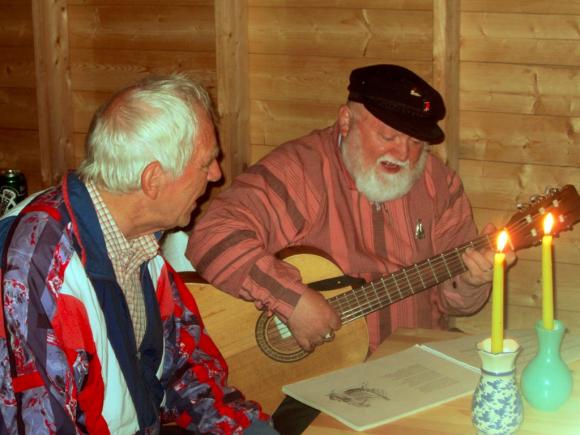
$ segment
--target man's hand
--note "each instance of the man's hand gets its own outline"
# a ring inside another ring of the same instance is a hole
[[[324,298],[321,294],[311,289],[307,289],[301,297],[298,303],[288,321],[288,326],[297,342],[305,351],[310,352],[317,346],[331,339],[334,335],[334,331],[339,329],[341,325],[340,317],[337,313]]]
[[[478,287],[484,284],[491,282],[493,278],[494,251],[490,249],[477,250],[469,247],[461,256],[468,270],[460,276],[461,280],[472,287]],[[509,245],[505,251],[506,255],[506,264],[508,268],[515,262],[516,256],[514,252],[509,250]],[[485,226],[481,233],[484,234],[491,234],[497,231],[496,227],[490,223]]]

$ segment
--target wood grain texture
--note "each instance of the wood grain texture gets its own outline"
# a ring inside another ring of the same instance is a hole
[[[310,131],[332,125],[337,118],[338,105],[330,103],[293,102],[270,100],[252,100],[251,105],[251,117],[252,121],[251,136],[252,144],[276,146],[288,141],[308,134]]]
[[[337,9],[340,8],[374,8],[383,9],[406,10],[426,10],[430,11],[432,8],[432,0],[247,0],[248,4],[252,6],[279,7],[314,8],[320,7]]]
[[[228,186],[236,176],[243,172],[249,162],[249,120],[250,116],[248,50],[248,9],[245,2],[231,2],[227,0],[216,0],[215,6],[217,84],[217,106],[219,118],[220,143],[223,154],[221,164],[225,180],[224,188]]]
[[[249,30],[251,54],[299,54],[303,56],[368,57],[384,57],[386,53],[399,60],[430,60],[432,56],[431,40],[432,36],[432,11],[394,11],[375,9],[336,9],[329,13],[328,9],[310,7],[307,12],[300,8],[256,8],[249,10]]]
[[[214,52],[161,51],[153,50],[111,50],[73,49],[70,54],[73,89],[81,91],[87,91],[112,92],[140,79],[152,74],[166,74],[176,72],[184,73],[201,82],[215,98],[216,92],[216,61]]]
[[[472,204],[475,207],[503,210],[512,210],[516,202],[522,200],[526,202],[531,194],[542,194],[547,187],[555,187],[570,184],[580,187],[580,171],[575,167],[562,167],[556,168],[552,166],[542,165],[513,164],[493,161],[460,160],[460,172],[462,178]]]
[[[215,48],[215,36],[213,7],[205,6],[194,7],[173,6],[170,2],[163,5],[122,5],[118,6],[108,5],[96,6],[90,5],[84,6],[70,5],[69,10],[69,37],[71,47],[76,48],[186,51],[200,51],[213,52]]]
[[[464,11],[487,12],[520,13],[521,15],[536,14],[561,14],[580,15],[580,4],[578,1],[560,0],[534,0],[536,1],[524,0],[461,0],[461,9]]]
[[[514,113],[540,115],[579,116],[580,112],[580,69],[576,68],[556,66],[544,66],[479,62],[461,62],[460,72],[461,78],[461,110],[467,110],[506,113]]]
[[[2,87],[23,88],[21,87],[34,88],[36,84],[35,77],[35,73],[34,52],[32,44],[28,47],[2,47],[0,51],[0,82]]]
[[[348,94],[347,89],[350,72],[355,68],[374,63],[384,62],[388,59],[345,58],[310,56],[265,55],[256,54],[250,56],[250,97],[253,101],[257,99],[295,101],[307,101],[319,103],[344,103]],[[432,66],[431,61],[411,61],[399,63],[412,69],[430,81]]]
[[[457,171],[459,151],[459,113],[460,109],[459,98],[459,73],[460,25],[459,2],[451,0],[434,2],[433,7],[433,85],[442,95],[446,108],[446,114],[440,125],[445,133],[445,140],[442,144],[436,145],[434,150],[444,162],[453,169]]]
[[[4,88],[0,87],[0,128],[37,130],[38,126],[37,115],[36,92],[35,88]]]
[[[36,88],[41,171],[43,183],[47,186],[59,181],[63,176],[69,166],[68,159],[72,154],[72,119],[71,86],[69,64],[68,28],[68,18],[66,6],[66,0],[58,0],[51,2],[32,2],[33,15]]]
[[[580,117],[571,117],[540,115],[511,114],[507,113],[462,111],[461,119],[460,158],[468,160],[474,160],[501,161],[507,163],[550,165],[561,167],[580,167]]]
[[[0,1],[0,47],[31,47],[33,43],[32,12],[29,2],[18,0],[8,2],[5,0]]]
[[[40,190],[43,186],[40,171],[40,163],[38,157],[38,147],[39,139],[37,130],[19,129],[10,129],[0,128],[0,167],[5,168],[16,168],[21,170],[26,176],[29,194]]]
[[[461,30],[462,42],[461,59],[465,61],[478,61],[540,65],[561,65],[580,66],[580,47],[578,43],[578,29],[580,25],[580,15],[557,15],[552,12],[548,15],[528,14],[482,13],[461,13]]]

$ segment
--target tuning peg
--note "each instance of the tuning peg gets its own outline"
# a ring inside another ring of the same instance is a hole
[[[552,196],[559,192],[560,190],[559,188],[555,187],[547,186],[544,192],[546,196]]]
[[[516,204],[516,208],[521,211],[524,211],[528,209],[530,205],[527,203],[523,203],[519,202]]]
[[[535,204],[537,202],[541,201],[544,197],[541,195],[535,194],[537,195],[534,195],[530,196],[529,200],[531,204]]]

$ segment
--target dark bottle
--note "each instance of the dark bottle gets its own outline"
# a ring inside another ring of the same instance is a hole
[[[20,170],[12,169],[5,169],[0,172],[0,216],[15,206],[19,202],[28,196],[26,179],[24,175]]]

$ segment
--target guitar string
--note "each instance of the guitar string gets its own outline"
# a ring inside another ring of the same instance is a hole
[[[384,284],[385,277],[380,279],[383,284],[378,289],[384,291],[384,295],[389,296],[389,302],[386,306],[396,301],[403,299],[416,293],[413,289],[413,283],[418,286],[420,280],[423,290],[451,278],[465,269],[460,253],[469,247],[479,248],[485,246],[492,246],[489,238],[493,235],[483,235],[466,244],[439,255],[436,260],[413,265],[400,270],[389,276],[395,282],[395,286],[400,297],[396,297],[393,301],[388,290],[388,284]],[[367,313],[381,308],[381,300],[385,301],[384,297],[378,295],[375,284],[371,283],[333,297],[328,300],[341,314],[341,323],[345,324],[362,316]],[[433,269],[448,273],[441,280],[437,277],[435,282],[426,284],[423,288],[424,283],[418,270],[409,274],[408,269],[422,267],[424,271],[429,270],[433,275],[437,274]],[[267,333],[270,341],[285,341],[284,335],[291,334],[287,326],[283,323],[278,325],[271,331]],[[396,279],[395,275],[401,275],[406,273],[406,280],[410,284],[402,286]],[[367,292],[371,287],[375,293],[374,299],[370,300]],[[519,231],[516,224],[509,230],[513,233]],[[445,257],[456,257],[451,264]],[[353,307],[350,312],[342,306]],[[413,278],[413,282],[408,278],[410,274]],[[361,303],[363,298],[368,301]],[[527,227],[525,223],[521,227]]]
[[[378,295],[376,286],[371,283],[342,294],[329,298],[328,301],[342,314],[341,319],[343,324],[360,317],[360,313],[374,308],[375,302],[380,302],[383,298]],[[431,261],[429,266],[422,266],[424,271],[428,270],[432,274],[437,273],[437,269],[441,269],[438,273],[445,272],[442,279],[437,278],[433,284],[429,283],[423,288],[428,288],[442,281],[454,276],[456,272],[466,270],[459,264],[459,268],[444,258]],[[420,281],[416,279],[419,275],[419,272],[407,273],[407,277],[412,276],[412,280],[409,278],[409,284],[402,285],[396,280],[395,275],[401,274],[410,268],[416,268],[417,264],[400,270],[389,276],[395,284],[391,284],[392,289],[397,289],[400,297],[396,297],[395,301],[402,299],[415,293],[409,286],[415,284],[415,288]],[[488,236],[482,236],[473,241],[448,253],[441,254],[438,258],[448,256],[458,257],[457,253],[470,247],[478,248],[489,244]],[[283,323],[274,327],[267,336],[270,338],[279,337],[290,333],[288,326]],[[388,296],[391,304],[393,301],[389,294],[388,289],[389,285],[383,282],[382,286],[378,287],[378,290],[384,290],[384,294]],[[371,287],[377,296],[373,300],[369,300],[369,296],[367,292]],[[354,314],[344,307],[350,307],[353,306],[356,311]],[[365,302],[360,302],[363,298],[368,300]],[[382,282],[386,278],[381,278]]]
[[[363,286],[327,299],[341,314],[341,322],[345,324],[360,317],[365,314],[381,308],[381,300],[385,301],[384,295],[388,296],[389,301],[387,305],[417,293],[412,289],[421,283],[421,289],[425,289],[447,280],[466,269],[460,254],[470,247],[478,248],[492,245],[489,238],[497,236],[498,232],[481,236],[468,243],[441,254],[433,262],[429,259],[417,264],[406,267],[386,277],[379,278],[382,284],[378,289],[384,293],[380,296],[373,281]],[[286,341],[285,335],[290,333],[289,329],[285,323],[281,323],[272,328],[267,328],[266,334],[270,341]],[[420,271],[409,271],[422,267],[424,273],[427,269],[433,276],[438,275],[437,270],[447,272],[448,276],[440,280],[437,276],[434,283],[429,282],[425,284]],[[509,232],[516,234],[530,225],[522,219],[508,227]],[[395,287],[400,297],[392,299],[388,290],[388,285],[384,281],[390,278],[395,282]],[[396,279],[395,275],[401,275],[405,273],[405,280],[409,284],[403,286]],[[367,291],[372,288],[375,295],[370,301]],[[452,256],[456,257],[450,265],[446,258]],[[368,299],[365,303],[361,303],[359,296]],[[541,214],[537,213],[533,215],[533,220]],[[355,304],[351,305],[354,299]],[[380,304],[375,307],[376,303]]]

